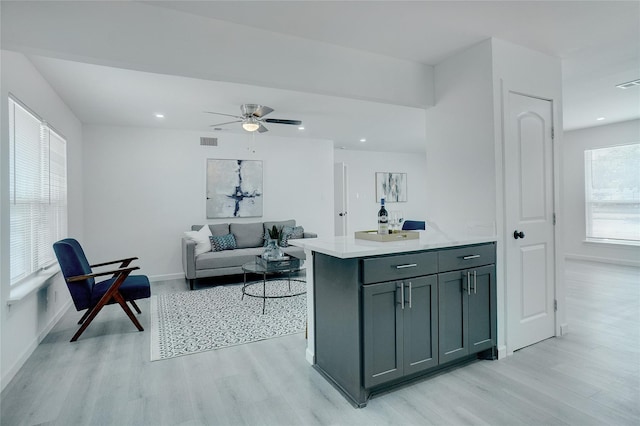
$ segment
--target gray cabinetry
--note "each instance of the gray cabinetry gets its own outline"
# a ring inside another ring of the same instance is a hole
[[[466,282],[465,274],[461,271],[453,271],[455,272],[442,273],[438,275],[439,328],[438,332],[439,340],[439,358],[443,363],[468,355],[468,296],[463,288]]]
[[[364,387],[369,388],[394,379],[400,378],[403,374],[403,337],[404,332],[403,317],[399,302],[399,287],[403,283],[394,281],[364,286],[363,291],[363,323]]]
[[[363,286],[363,344],[364,366],[364,388],[371,388],[390,381],[428,369],[437,365],[437,280],[435,275]]]
[[[496,316],[495,243],[481,244],[360,258],[340,258],[316,252],[313,257],[314,269],[315,353],[316,368],[357,406],[364,406],[372,392],[384,391],[390,387],[439,370],[470,358],[487,349],[496,349]]]
[[[467,268],[438,274],[439,335],[439,357],[441,364],[495,347],[496,341],[496,303],[495,250],[488,251],[494,245],[486,245],[460,249],[444,250],[439,253],[439,270],[463,266],[471,266]]]

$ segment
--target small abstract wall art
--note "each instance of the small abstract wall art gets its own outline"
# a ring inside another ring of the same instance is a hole
[[[263,216],[263,172],[262,161],[251,160],[207,159],[206,218],[221,218],[254,217]]]
[[[378,203],[381,198],[385,198],[385,203],[402,202],[407,202],[407,173],[381,172],[376,172],[376,202]]]

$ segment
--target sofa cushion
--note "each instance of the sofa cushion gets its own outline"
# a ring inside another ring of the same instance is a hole
[[[229,234],[229,224],[227,223],[223,223],[219,224],[209,224],[208,226],[212,235],[216,236],[220,236],[224,235]],[[191,229],[195,231],[196,231],[201,229],[203,225],[192,225]]]
[[[303,260],[307,259],[303,248],[299,247],[291,246],[287,246],[289,247],[283,248],[284,253],[287,255],[298,258]]]
[[[219,224],[209,224],[209,227],[213,236],[222,236],[226,235],[230,233],[229,228],[229,224],[227,223],[223,223]]]
[[[276,221],[264,222],[264,231],[266,231],[271,228],[275,225],[278,230],[280,231],[285,226],[295,227],[297,222],[293,219],[290,220],[282,221]]]
[[[199,230],[188,231],[184,233],[185,236],[195,241],[196,242],[195,251],[195,256],[202,254],[211,250],[211,244],[209,238],[211,234],[209,227],[201,227],[197,229]]]
[[[233,234],[229,234],[222,236],[210,236],[211,248],[212,251],[216,251],[231,250],[236,249],[236,242],[235,238]]]
[[[257,248],[248,248],[205,253],[196,258],[196,270],[213,269],[231,267],[239,267],[246,263],[254,261],[256,256],[262,254],[263,248],[259,247]]]
[[[246,248],[261,247],[263,243],[263,225],[260,221],[256,223],[230,223],[230,232],[235,236],[237,248]]]

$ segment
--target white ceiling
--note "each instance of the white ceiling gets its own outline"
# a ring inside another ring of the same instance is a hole
[[[624,90],[615,88],[616,84],[640,78],[640,2],[586,1],[381,1],[284,1],[163,1],[143,3],[176,16],[195,15],[298,38],[311,49],[320,42],[408,61],[434,65],[449,56],[491,36],[561,58],[563,67],[563,98],[564,129],[572,129],[640,118],[640,87]],[[296,127],[272,124],[268,135],[305,137],[334,140],[336,145],[356,149],[424,151],[424,109],[234,83],[182,77],[180,72],[171,75],[129,70],[102,65],[100,59],[91,64],[68,60],[70,55],[52,54],[50,50],[40,54],[25,50],[40,71],[84,123],[153,127],[157,126],[203,131],[211,129],[208,125],[228,120],[201,113],[206,110],[234,114],[239,113],[239,104],[256,101],[276,109],[269,117],[304,120],[305,130],[300,132]],[[252,49],[279,49],[256,41]],[[168,117],[162,122],[152,117],[153,112],[163,112]],[[87,7],[79,7],[73,19],[81,19]],[[225,132],[240,132],[235,126],[225,126]],[[369,139],[365,144],[357,141],[362,137]],[[95,58],[100,58],[102,52],[94,51]],[[296,52],[291,52],[291,60],[296,61]]]

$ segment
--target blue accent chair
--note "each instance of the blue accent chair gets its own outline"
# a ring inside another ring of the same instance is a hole
[[[87,310],[77,324],[82,324],[70,341],[76,341],[103,307],[108,304],[118,303],[140,332],[143,328],[129,307],[126,302],[131,304],[138,314],[142,313],[134,300],[150,297],[150,285],[148,277],[143,275],[129,275],[140,267],[128,265],[138,257],[135,257],[90,265],[80,244],[75,239],[69,238],[53,243],[53,248],[77,311]],[[120,263],[118,268],[94,273],[91,269]],[[95,278],[112,275],[109,279],[96,283]]]
[[[405,220],[403,223],[402,230],[425,230],[426,226],[425,221],[424,221]]]

